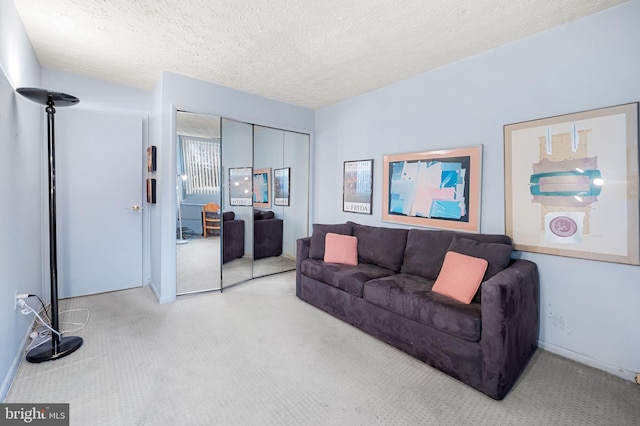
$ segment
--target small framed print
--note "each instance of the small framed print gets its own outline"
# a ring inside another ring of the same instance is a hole
[[[240,168],[229,168],[229,186],[230,206],[250,206],[253,204],[252,193],[252,167],[242,167]]]
[[[290,204],[289,196],[290,192],[290,168],[282,168],[280,169],[274,169],[274,205],[281,206],[289,206]]]
[[[156,179],[152,178],[148,178],[146,181],[146,185],[147,203],[156,203]]]
[[[343,169],[343,211],[365,214],[372,214],[372,188],[373,158],[368,160],[350,161],[345,161]]]
[[[147,168],[148,172],[155,172],[157,169],[157,150],[156,146],[149,146],[147,149]]]

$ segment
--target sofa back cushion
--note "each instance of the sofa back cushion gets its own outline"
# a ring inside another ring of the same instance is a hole
[[[324,259],[326,233],[331,233],[345,235],[352,235],[352,223],[345,223],[343,224],[313,224],[313,232],[310,243],[309,254],[310,258],[322,260]]]
[[[416,275],[435,280],[438,276],[443,264],[446,253],[448,250],[458,251],[450,248],[454,237],[458,237],[468,239],[482,243],[486,243],[507,244],[510,248],[512,245],[511,239],[507,236],[494,234],[476,234],[442,230],[430,230],[410,229],[408,233],[406,247],[401,272],[409,274]],[[474,254],[476,252],[467,252],[457,251],[464,254],[479,257]],[[491,265],[491,260],[487,259]]]
[[[254,212],[254,219],[255,221],[259,220],[263,220],[274,219],[275,215],[273,211],[269,211],[263,210],[254,209],[253,214]]]
[[[435,280],[439,273],[446,253],[453,238],[454,232],[450,231],[420,230],[416,229],[410,229],[408,233],[403,265],[400,272]]]
[[[360,262],[372,264],[397,272],[399,271],[402,265],[407,239],[408,230],[404,229],[367,226],[351,222],[353,229],[353,234],[358,240],[358,257]]]
[[[495,239],[503,242],[483,242],[457,235],[455,235],[450,245],[448,250],[454,252],[487,260],[488,267],[481,282],[486,281],[505,268],[509,265],[513,248],[510,238],[505,236],[498,237],[506,237],[507,240]]]

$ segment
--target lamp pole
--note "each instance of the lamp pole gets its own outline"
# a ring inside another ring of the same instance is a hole
[[[83,344],[83,339],[76,336],[60,337],[59,330],[57,259],[56,199],[55,147],[55,133],[54,116],[56,111],[54,105],[60,107],[71,106],[78,103],[79,99],[74,96],[58,92],[52,92],[45,89],[31,88],[18,88],[17,92],[29,100],[46,106],[48,138],[49,206],[49,236],[51,319],[52,334],[51,347],[44,345],[34,348],[27,353],[26,360],[33,363],[38,363],[51,360],[56,360],[74,352]]]

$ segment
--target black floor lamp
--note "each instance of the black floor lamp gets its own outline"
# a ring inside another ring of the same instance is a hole
[[[51,346],[43,345],[36,347],[27,353],[26,360],[33,363],[38,363],[51,360],[56,360],[74,352],[83,344],[83,338],[74,336],[60,337],[59,332],[58,296],[57,275],[57,246],[56,223],[56,186],[55,163],[55,133],[54,122],[55,106],[60,107],[70,106],[79,102],[78,98],[64,93],[56,92],[51,92],[45,89],[33,88],[18,88],[17,92],[29,100],[46,106],[45,110],[48,117],[48,156],[49,186],[49,229],[51,308],[51,328],[56,331],[52,333]]]

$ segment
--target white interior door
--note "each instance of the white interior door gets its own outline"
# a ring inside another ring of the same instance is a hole
[[[66,298],[142,286],[142,211],[133,206],[143,206],[142,175],[142,120],[141,116],[121,115],[83,110],[78,107],[58,108],[55,116],[56,140],[57,231],[58,247],[58,290],[60,298]]]

